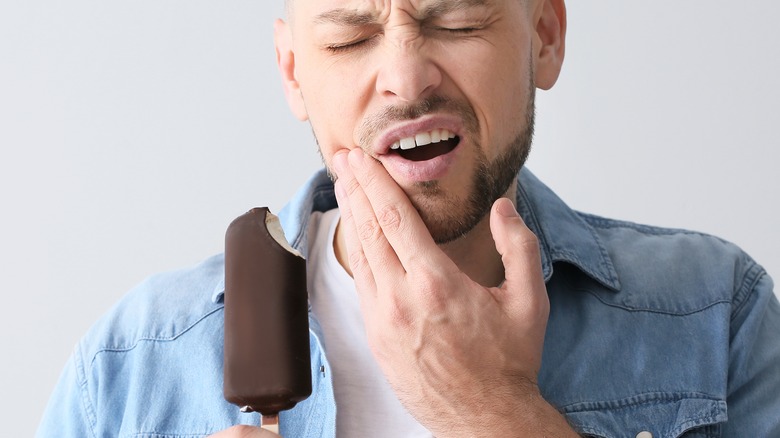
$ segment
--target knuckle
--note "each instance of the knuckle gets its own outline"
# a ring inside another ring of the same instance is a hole
[[[377,217],[378,222],[382,229],[387,231],[394,232],[400,229],[401,225],[401,215],[399,209],[394,205],[389,205],[384,207],[378,212]]]
[[[382,310],[381,314],[377,315],[379,317],[378,326],[401,328],[407,327],[413,322],[413,317],[403,296],[392,289],[385,289],[385,292],[380,294],[381,303],[378,305]],[[374,333],[378,341],[382,340],[383,336],[391,333],[386,330],[378,330]]]
[[[350,266],[353,272],[359,272],[363,270],[367,267],[367,261],[364,254],[360,249],[356,251],[350,252],[348,257]]]
[[[339,207],[339,214],[341,215],[341,219],[348,223],[354,221],[354,216],[351,209]]]
[[[539,239],[534,233],[528,232],[529,233],[514,234],[511,239],[514,246],[521,250],[524,253],[530,255],[538,254],[540,249],[539,246]]]
[[[430,273],[422,274],[417,281],[417,291],[421,300],[421,304],[427,309],[436,311],[444,309],[447,300],[446,295],[446,283],[440,276]]]
[[[344,181],[344,189],[348,196],[352,196],[353,195],[360,189],[360,185],[356,179],[352,178]]]
[[[363,241],[371,242],[375,240],[381,233],[381,229],[377,221],[372,218],[361,223],[358,228],[358,237]]]
[[[374,172],[365,172],[360,175],[363,181],[362,185],[368,188],[376,188],[380,187],[380,185],[377,176]]]
[[[412,318],[410,314],[397,298],[394,298],[391,306],[389,306],[388,313],[388,317],[392,325],[396,327],[409,327],[412,323]]]

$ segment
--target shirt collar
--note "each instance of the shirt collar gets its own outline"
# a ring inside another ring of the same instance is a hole
[[[539,238],[543,273],[546,283],[552,276],[555,262],[565,262],[570,263],[601,284],[615,291],[620,289],[619,279],[612,262],[601,240],[590,225],[576,212],[570,208],[545,185],[524,167],[519,174],[517,181],[517,194],[516,199],[519,213],[529,228]],[[337,207],[333,185],[324,169],[316,173],[279,213],[278,216],[290,244],[306,257],[308,248],[308,223],[313,211],[326,211]],[[211,299],[215,302],[221,301],[224,292],[224,274],[222,280],[217,284]]]
[[[570,263],[592,278],[613,291],[618,291],[620,287],[619,279],[611,259],[602,241],[591,226],[585,221],[579,213],[571,209],[556,195],[527,169],[522,168],[517,181],[517,203],[519,212],[526,224],[536,235],[540,243],[544,280],[548,281],[553,276],[553,269],[556,262]]]

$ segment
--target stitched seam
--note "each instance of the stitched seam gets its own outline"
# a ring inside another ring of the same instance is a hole
[[[73,359],[75,363],[78,383],[81,395],[80,399],[83,410],[84,409],[87,419],[91,423],[88,428],[93,438],[98,438],[95,430],[97,426],[97,420],[94,407],[89,399],[86,374],[81,356],[81,345],[79,344],[73,354]]]
[[[575,289],[582,292],[586,292],[592,295],[603,304],[610,307],[617,308],[627,311],[634,312],[642,312],[674,316],[687,316],[702,312],[721,304],[731,304],[730,300],[720,300],[707,304],[700,308],[686,312],[674,312],[657,309],[634,307],[630,307],[623,305],[608,302],[602,299],[599,295],[592,291],[587,289]]]
[[[708,438],[717,438],[722,436],[722,425],[720,424],[714,424],[709,426],[710,432],[709,430]]]
[[[562,249],[551,250],[547,233],[537,216],[529,201],[529,196],[518,179],[517,183],[518,195],[518,208],[522,208],[532,220],[535,228],[541,235],[537,236],[543,248],[546,262],[549,267],[550,276],[545,276],[545,281],[549,279],[554,269],[553,263],[560,260],[572,263],[589,276],[612,290],[619,290],[619,281],[607,250],[594,230],[587,221],[582,218],[579,212],[572,210],[575,216],[582,221],[599,252],[600,258],[598,265],[599,269],[592,269],[572,252]],[[523,202],[519,201],[521,197]]]
[[[619,409],[639,405],[656,405],[671,401],[679,401],[687,399],[693,399],[720,402],[722,401],[717,397],[706,393],[696,392],[680,392],[671,394],[663,391],[651,391],[621,399],[603,401],[585,402],[578,402],[565,405],[559,408],[563,412],[569,413],[586,412],[602,409]]]
[[[584,426],[580,427],[577,427],[578,430],[588,435],[588,438],[606,438],[606,437],[600,429],[598,429],[588,426]]]
[[[598,246],[601,257],[601,261],[600,265],[609,273],[608,278],[613,283],[619,283],[619,279],[616,277],[615,269],[608,252],[606,248],[602,243],[601,240],[591,225],[586,219],[587,215],[577,211],[573,211],[589,228],[588,230]]]
[[[747,270],[742,280],[740,287],[734,295],[732,301],[733,308],[731,318],[732,322],[742,310],[744,308],[750,297],[754,295],[755,287],[758,282],[767,275],[766,271],[758,264],[751,260],[751,265]]]
[[[316,186],[312,191],[311,198],[311,204],[313,205],[324,199],[328,199],[334,196],[334,187],[329,183],[325,183]],[[307,232],[308,224],[308,218],[302,222],[301,228],[297,234],[292,246],[297,249],[299,249]]]
[[[297,235],[295,239],[292,244],[293,248],[294,248],[299,251],[300,251],[303,238],[305,231],[306,226],[303,226]]]
[[[639,224],[632,222],[605,218],[587,213],[578,212],[588,223],[595,227],[603,229],[625,228],[630,229],[648,234],[659,235],[674,235],[678,234],[699,236],[713,238],[725,243],[729,243],[727,241],[715,236],[709,234],[691,230],[683,229],[660,227]]]
[[[211,434],[214,432],[209,431],[201,433],[188,433],[184,434],[178,433],[173,434],[155,431],[145,431],[143,432],[136,432],[125,436],[143,437],[152,438],[176,438],[199,437],[203,437]]]
[[[718,419],[725,407],[725,402],[718,400],[718,403],[714,406],[705,414],[689,417],[672,430],[672,434],[676,436],[703,425],[710,425]]]
[[[628,409],[640,406],[651,407],[661,405],[668,402],[676,402],[686,400],[701,400],[717,402],[705,413],[687,416],[683,417],[681,422],[671,431],[672,435],[676,436],[703,425],[711,425],[719,420],[725,408],[725,402],[708,394],[696,392],[687,392],[671,394],[664,392],[649,392],[623,399],[603,402],[586,402],[574,403],[561,408],[561,411],[570,414],[600,411],[607,409],[616,410]],[[587,433],[602,436],[604,432],[596,428],[588,426],[581,426],[580,430]]]
[[[545,230],[540,225],[540,223],[535,213],[534,209],[530,208],[531,203],[530,203],[529,198],[519,178],[517,178],[516,183],[518,194],[524,202],[520,203],[518,198],[518,208],[522,208],[529,215],[533,222],[534,227],[538,230],[541,236],[536,236],[543,247],[544,255],[542,261],[543,265],[546,264],[549,268],[549,275],[545,275],[545,282],[551,278],[553,270],[553,264],[550,253],[550,249]]]
[[[137,338],[133,344],[128,346],[121,346],[105,347],[100,349],[95,352],[90,362],[90,367],[97,358],[99,354],[106,352],[123,352],[130,351],[137,347],[142,342],[148,341],[155,342],[169,342],[175,340],[186,333],[202,321],[225,307],[220,305],[219,307],[207,313],[180,332],[171,337],[162,337],[158,338],[152,337],[143,337]]]

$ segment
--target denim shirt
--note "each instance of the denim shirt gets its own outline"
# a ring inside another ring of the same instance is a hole
[[[773,282],[763,269],[737,247],[714,237],[688,231],[654,228],[574,212],[526,169],[518,177],[517,205],[524,221],[539,238],[544,273],[551,305],[539,382],[544,397],[561,411],[578,433],[600,437],[634,437],[644,430],[656,437],[780,437],[780,306],[773,293]],[[258,414],[242,413],[222,397],[224,257],[217,255],[190,269],[153,276],[130,292],[79,341],[53,393],[37,434],[43,437],[199,437],[239,424],[259,424]],[[320,324],[310,315],[310,338],[313,392],[309,398],[279,416],[283,437],[334,437],[336,408],[328,362],[322,351]],[[279,214],[289,242],[306,255],[309,213],[336,208],[332,185],[324,173],[319,171]]]

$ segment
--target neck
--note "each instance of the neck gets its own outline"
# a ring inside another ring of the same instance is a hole
[[[494,287],[502,283],[504,279],[504,267],[500,254],[497,252],[490,228],[490,212],[466,235],[454,241],[439,245],[440,249],[458,266],[461,271],[467,275],[474,281],[486,287]],[[341,231],[341,220],[337,227],[333,243],[337,259],[347,272],[352,276],[344,235]],[[516,185],[512,184],[504,196],[515,202]]]
[[[500,254],[496,250],[490,229],[490,213],[488,213],[468,234],[454,241],[439,246],[442,251],[457,265],[459,269],[475,282],[487,287],[498,286],[504,280],[504,269]]]

